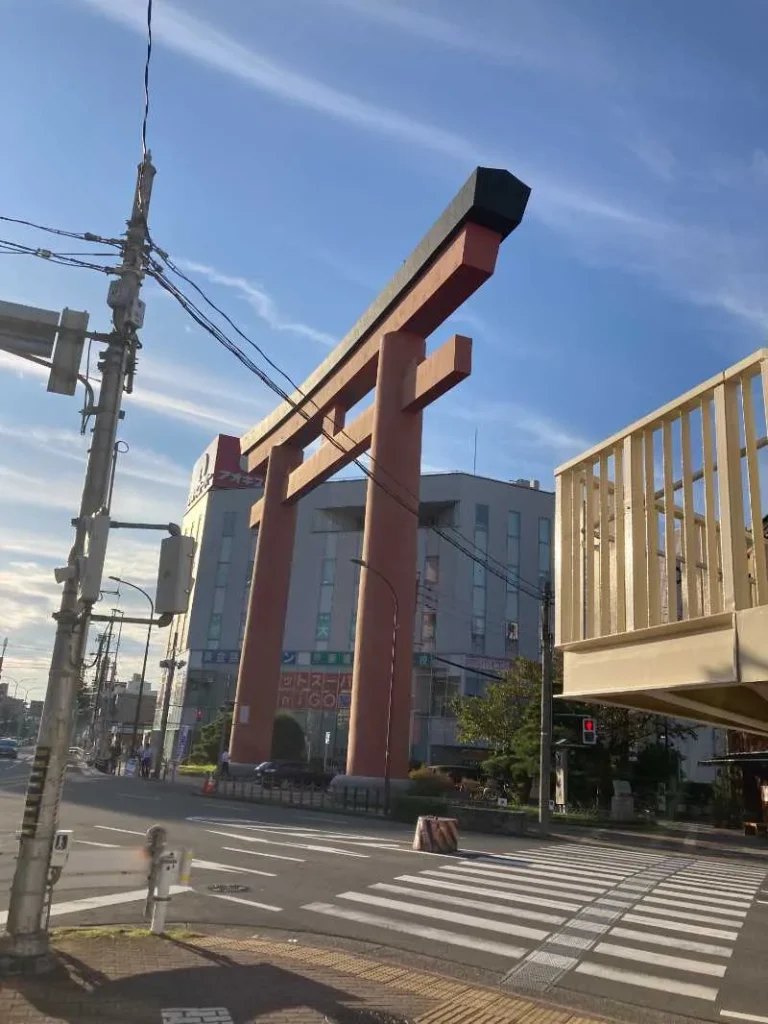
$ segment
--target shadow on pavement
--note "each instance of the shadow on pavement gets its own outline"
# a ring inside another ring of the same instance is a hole
[[[18,1006],[19,1022],[35,1021],[31,1007],[42,1016],[70,1024],[160,1024],[163,1009],[226,1009],[233,1024],[247,1024],[278,1013],[303,1009],[314,1011],[319,1019],[338,1024],[407,1024],[406,1018],[372,1006],[349,1005],[361,1002],[361,997],[267,962],[244,964],[220,952],[169,939],[186,960],[191,953],[202,962],[198,965],[148,972],[113,980],[70,953],[59,952],[59,968],[51,975],[11,979],[5,983],[6,994],[12,989],[16,995],[8,1024],[16,1024],[13,1012]]]

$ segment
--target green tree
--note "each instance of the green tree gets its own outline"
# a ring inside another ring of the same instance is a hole
[[[214,719],[200,729],[191,752],[190,759],[194,764],[217,764],[220,750],[225,749],[229,741],[232,721],[232,711],[225,713],[219,712]],[[222,745],[222,731],[224,731],[224,736]]]
[[[275,716],[272,741],[272,758],[276,760],[302,760],[305,755],[305,738],[303,730],[300,724],[293,716],[286,712],[280,712]]]
[[[485,742],[496,755],[508,755],[514,750],[517,732],[525,725],[529,712],[529,705],[538,701],[541,690],[541,670],[539,665],[531,660],[519,657],[499,681],[488,684],[485,695],[459,697],[451,705],[457,718],[458,738],[460,742]]]

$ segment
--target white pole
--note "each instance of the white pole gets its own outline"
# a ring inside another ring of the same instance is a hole
[[[160,861],[156,884],[156,891],[153,897],[153,906],[150,932],[154,935],[162,935],[164,932],[167,910],[170,900],[170,886],[177,864],[175,855],[171,853],[163,856]]]

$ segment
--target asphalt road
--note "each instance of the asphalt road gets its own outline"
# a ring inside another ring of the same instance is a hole
[[[768,858],[718,858],[691,845],[679,854],[643,843],[612,845],[570,838],[547,842],[468,836],[458,857],[412,852],[410,827],[328,813],[205,799],[191,791],[142,780],[110,777],[73,770],[68,773],[60,824],[74,831],[75,852],[105,860],[140,843],[149,824],[164,824],[172,845],[195,850],[190,889],[174,894],[168,922],[219,930],[242,929],[261,934],[366,947],[369,952],[629,1021],[768,1021]],[[75,875],[54,897],[54,924],[142,923],[144,900],[135,883],[94,888],[92,876]],[[0,881],[6,890],[13,854],[12,831],[20,821],[28,761],[0,762],[0,861]]]

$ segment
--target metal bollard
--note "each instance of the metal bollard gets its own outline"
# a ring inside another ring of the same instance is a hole
[[[152,898],[153,904],[150,933],[154,935],[163,935],[168,906],[170,902],[170,889],[172,882],[178,871],[178,860],[175,853],[171,851],[161,857],[156,882],[156,891]]]

